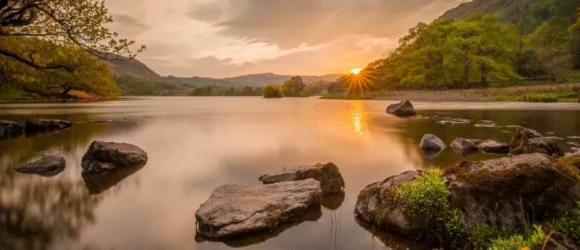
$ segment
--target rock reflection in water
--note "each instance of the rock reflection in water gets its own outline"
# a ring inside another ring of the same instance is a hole
[[[325,208],[331,210],[337,210],[341,206],[345,199],[345,193],[338,193],[340,194],[326,195],[322,196],[321,205]]]
[[[196,234],[195,238],[196,242],[201,243],[209,241],[221,242],[230,247],[237,248],[245,247],[261,243],[266,241],[269,239],[277,237],[285,231],[304,222],[308,221],[315,222],[319,220],[322,216],[322,210],[320,205],[313,205],[308,208],[302,215],[295,216],[288,221],[275,227],[272,231],[266,232],[254,233],[244,236],[238,236],[222,240],[216,240],[210,239],[200,234]]]
[[[145,166],[145,164],[141,164],[136,166],[116,169],[114,170],[102,173],[83,173],[82,176],[86,186],[88,190],[91,195],[99,194],[107,190],[121,182],[121,181],[137,172]]]
[[[372,240],[373,250],[376,244],[375,239],[378,239],[387,249],[394,250],[419,250],[432,249],[434,248],[424,243],[412,241],[411,239],[405,238],[381,229],[375,227],[371,225],[359,220],[355,218],[356,223],[368,232],[372,234]],[[381,249],[380,247],[377,248]]]

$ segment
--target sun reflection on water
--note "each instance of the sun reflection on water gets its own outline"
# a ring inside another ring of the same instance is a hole
[[[361,101],[357,101],[352,103],[350,109],[351,117],[353,126],[353,130],[357,136],[363,136],[367,121],[367,119],[365,109],[363,104]]]

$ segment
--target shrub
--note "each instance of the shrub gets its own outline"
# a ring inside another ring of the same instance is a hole
[[[264,98],[282,98],[283,96],[283,90],[281,85],[277,84],[273,84],[271,85],[266,85],[263,87],[262,88],[262,93]]]
[[[493,244],[494,240],[502,238],[509,238],[515,234],[514,230],[507,228],[502,228],[485,224],[481,224],[476,227],[471,233],[471,241],[475,249],[487,249]]]
[[[578,244],[580,244],[580,203],[578,203],[578,207],[573,211],[571,215],[559,219],[554,222],[554,229],[559,232],[564,233]]]
[[[397,200],[401,203],[403,211],[406,215],[413,219],[424,219],[438,221],[443,221],[449,212],[449,209],[447,201],[450,193],[442,176],[442,171],[438,169],[434,169],[425,172],[414,181],[404,183],[395,189],[395,193]]]
[[[532,249],[543,245],[547,237],[543,230],[541,226],[534,225],[533,228],[530,232],[523,235],[513,235],[509,238],[505,238],[501,237],[493,241],[489,249],[494,250],[509,250]]]

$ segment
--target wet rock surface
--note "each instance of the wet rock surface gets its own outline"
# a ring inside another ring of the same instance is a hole
[[[52,132],[65,130],[73,126],[73,122],[64,120],[53,119],[35,118],[31,118],[26,120],[25,127],[25,132],[27,136],[32,135]]]
[[[510,151],[510,145],[507,143],[501,142],[494,140],[485,140],[485,141],[478,143],[478,148],[482,151],[486,153],[501,154],[508,154]]]
[[[294,217],[304,213],[312,206],[319,206],[321,201],[322,193],[319,182],[313,179],[283,182],[266,185],[224,185],[216,188],[208,200],[202,204],[195,214],[198,225],[198,233],[210,238],[217,239],[225,238],[267,230],[273,230],[279,225],[290,220]]]
[[[88,150],[82,158],[82,163],[83,173],[99,173],[125,167],[133,167],[145,164],[148,159],[147,153],[140,148],[134,145],[126,143],[105,142],[99,141],[94,141],[90,146]]]
[[[549,222],[570,212],[576,207],[576,201],[580,199],[580,171],[570,164],[540,153],[535,153],[477,162],[471,162],[463,161],[451,167],[445,169],[443,176],[450,192],[449,201],[450,210],[457,210],[460,218],[468,228],[472,229],[481,224],[490,224],[495,226],[513,228],[521,228],[530,221],[541,223]],[[391,177],[382,182],[371,184],[361,191],[358,197],[355,212],[356,216],[361,220],[384,229],[389,229],[404,235],[416,235],[426,229],[435,226],[421,220],[417,221],[411,220],[403,213],[403,209],[394,197],[394,189],[402,183],[415,180],[423,172],[418,171],[404,173],[400,175]]]
[[[406,117],[415,116],[416,112],[411,102],[407,100],[404,100],[397,104],[395,104],[389,105],[387,109],[387,113],[393,115],[401,117]]]
[[[6,139],[20,136],[23,132],[23,126],[15,122],[11,121],[0,120],[0,139]]]
[[[35,174],[43,176],[54,176],[58,174],[64,170],[66,166],[66,159],[57,151],[44,151],[36,154],[29,160],[24,164],[14,169],[18,172],[31,174]]]
[[[479,150],[478,146],[477,145],[473,140],[461,138],[456,138],[451,144],[450,146],[454,152],[460,155],[465,156],[473,154],[478,152]]]
[[[514,155],[523,154],[536,153],[540,153],[553,156],[563,156],[564,154],[558,145],[554,140],[544,137],[541,134],[534,130],[522,127],[518,127],[514,135],[510,144],[510,153]]]
[[[320,182],[322,190],[324,194],[332,194],[341,193],[344,191],[345,183],[343,178],[337,166],[333,163],[321,164],[320,163],[313,166],[303,166],[291,168],[285,168],[260,177],[259,179],[262,183],[267,184],[290,181],[305,180],[311,178]]]
[[[439,152],[443,150],[447,147],[445,143],[439,138],[436,136],[432,134],[425,134],[422,139],[420,143],[420,148],[425,152],[432,152],[434,153]]]

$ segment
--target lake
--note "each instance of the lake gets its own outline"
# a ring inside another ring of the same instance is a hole
[[[357,195],[365,186],[405,171],[446,166],[463,159],[449,148],[434,159],[423,157],[418,145],[424,133],[436,134],[448,144],[457,137],[484,139],[493,138],[508,142],[516,126],[520,125],[535,129],[547,136],[554,137],[565,152],[580,150],[580,104],[482,103],[439,103],[417,102],[418,117],[405,119],[387,115],[385,109],[391,101],[367,101],[321,100],[314,98],[263,99],[256,97],[154,97],[105,102],[61,104],[0,104],[0,119],[22,122],[31,117],[57,118],[78,122],[73,128],[59,133],[0,140],[0,244],[12,249],[223,249],[243,247],[250,249],[421,249],[431,248],[357,223],[352,215]],[[329,197],[323,201],[323,207],[299,221],[283,225],[274,231],[223,242],[212,242],[196,236],[195,212],[217,187],[223,184],[259,184],[257,177],[285,166],[311,165],[318,163],[334,162],[339,168],[346,182],[346,196]],[[81,158],[93,140],[133,143],[148,152],[149,161],[143,168],[108,179],[84,180],[81,175]],[[13,169],[37,152],[50,149],[60,150],[67,158],[67,168],[59,175],[47,177],[17,173]],[[437,123],[437,119],[458,119],[470,119],[472,123],[456,124],[450,127]],[[479,153],[466,158],[470,160],[488,159],[502,156]],[[495,125],[478,126],[481,120],[493,121]],[[95,120],[113,120],[113,123],[87,123]]]

